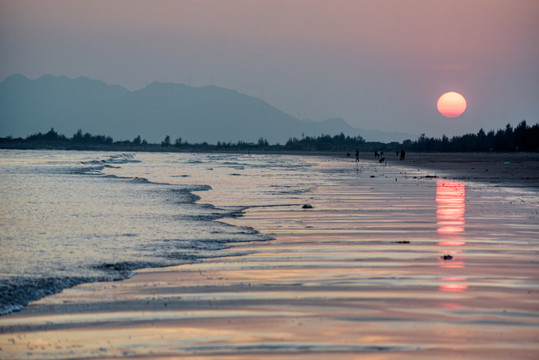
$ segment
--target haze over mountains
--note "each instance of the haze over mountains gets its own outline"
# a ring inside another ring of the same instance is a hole
[[[52,126],[57,132],[70,136],[80,129],[89,133],[111,136],[116,140],[131,140],[138,135],[150,142],[160,142],[167,134],[173,139],[180,137],[185,141],[211,143],[237,141],[255,142],[260,138],[265,138],[271,143],[284,143],[291,137],[330,135],[342,133],[351,136],[361,135],[368,141],[392,142],[418,138],[413,134],[392,133],[354,128],[341,118],[331,119],[320,122],[301,120],[283,112],[260,99],[217,86],[195,87],[179,84],[155,82],[138,91],[131,91],[122,87],[108,85],[101,81],[80,77],[76,79],[48,75],[32,80],[20,75],[13,75],[0,82],[0,136],[24,137],[39,132],[47,132]]]

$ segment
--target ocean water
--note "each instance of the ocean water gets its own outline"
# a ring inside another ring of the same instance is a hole
[[[233,244],[256,241],[264,242],[283,232],[308,231],[314,234],[356,234],[362,245],[397,242],[402,231],[415,233],[429,246],[420,248],[422,256],[433,251],[456,255],[465,248],[468,253],[487,257],[500,256],[507,260],[513,256],[537,256],[537,215],[539,204],[536,190],[503,187],[429,177],[433,172],[405,168],[396,164],[385,165],[363,159],[359,164],[350,159],[311,156],[171,153],[137,153],[0,150],[0,315],[18,310],[32,301],[84,282],[121,280],[130,276],[135,269],[198,262],[205,258],[241,254]],[[301,205],[319,201],[316,189],[338,187],[342,193],[324,205],[316,204],[315,221],[307,227]],[[376,249],[375,254],[397,260],[402,255],[389,248]],[[282,210],[289,214],[289,219],[278,224],[270,214]],[[240,217],[250,208],[255,212],[269,214],[252,220]],[[340,216],[349,219],[338,226],[329,220]],[[453,266],[462,260],[452,259]]]
[[[282,206],[302,202],[298,197],[325,179],[323,174],[311,171],[313,164],[291,156],[264,156],[175,153],[140,153],[136,154],[63,151],[30,151],[0,150],[0,315],[20,309],[29,302],[83,282],[125,279],[137,268],[166,266],[199,261],[203,258],[221,256],[232,253],[234,243],[248,241],[265,241],[271,238],[251,228],[231,225],[221,220],[240,216],[248,206]],[[200,194],[204,194],[205,200],[200,202]]]
[[[466,180],[466,174],[417,169],[394,158],[384,165],[369,157],[358,162],[342,157],[229,154],[64,152],[60,151],[0,151],[0,301],[3,313],[17,310],[29,302],[82,282],[125,279],[136,269],[205,261],[200,266],[186,267],[187,272],[200,270],[200,277],[182,276],[159,289],[155,302],[134,303],[134,309],[96,318],[91,307],[83,317],[68,315],[81,305],[64,303],[64,316],[47,325],[48,317],[29,317],[23,325],[18,317],[3,317],[3,348],[7,358],[72,358],[74,349],[79,357],[91,357],[107,348],[106,356],[122,356],[128,348],[140,356],[177,353],[214,357],[227,353],[242,356],[300,354],[345,354],[370,353],[391,358],[537,358],[539,222],[539,189],[525,187],[530,181],[505,187],[497,179],[490,183]],[[117,332],[126,320],[154,330]],[[93,340],[69,333],[87,325]],[[195,319],[200,319],[208,334],[190,330]],[[111,324],[110,329],[90,330],[104,319]],[[101,290],[83,295],[102,303]],[[108,287],[112,297],[123,293],[122,286]],[[170,331],[171,321],[177,320],[180,331]],[[448,155],[451,161],[466,161],[459,155]],[[60,344],[58,338],[72,338]]]

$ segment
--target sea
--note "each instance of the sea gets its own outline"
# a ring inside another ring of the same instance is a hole
[[[296,156],[276,155],[174,153],[135,153],[69,151],[0,150],[0,315],[19,310],[30,302],[85,282],[122,280],[131,276],[134,270],[149,267],[160,267],[197,262],[204,258],[223,256],[223,249],[229,249],[228,255],[236,242],[267,241],[272,238],[252,228],[227,224],[226,219],[241,216],[248,207],[302,205],[305,200],[300,196],[326,180],[323,171],[313,171],[318,160]]]
[[[31,302],[82,283],[101,281],[116,281],[128,278],[138,269],[195,263],[210,258],[242,254],[235,244],[271,241],[275,234],[264,230],[279,227],[291,232],[305,224],[291,219],[313,202],[317,188],[340,188],[343,195],[327,205],[327,217],[342,216],[351,220],[329,230],[336,232],[361,235],[364,241],[388,241],[392,244],[406,245],[399,233],[416,231],[421,244],[421,256],[447,249],[456,257],[454,249],[467,249],[468,257],[485,257],[486,261],[515,258],[514,265],[526,260],[530,267],[539,252],[537,239],[539,199],[536,189],[514,188],[448,180],[427,170],[412,169],[365,159],[358,163],[351,158],[271,154],[106,152],[37,150],[0,150],[0,315],[18,311]],[[242,219],[245,212],[264,209],[290,209],[291,221],[278,225],[270,217],[253,223]],[[388,245],[380,256],[397,260],[403,256]],[[310,231],[324,233],[327,223],[312,224]],[[517,277],[508,277],[499,283],[513,287]],[[354,198],[362,207],[346,208]]]

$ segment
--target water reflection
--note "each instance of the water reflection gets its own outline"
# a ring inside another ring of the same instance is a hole
[[[461,292],[466,291],[468,287],[465,283],[460,283],[455,281],[465,281],[468,279],[464,277],[458,278],[451,278],[447,277],[449,278],[442,278],[442,281],[445,281],[449,283],[444,283],[440,285],[439,290],[445,292]]]
[[[458,235],[464,231],[465,219],[465,186],[462,182],[448,181],[437,181],[436,194],[438,227],[437,232],[443,235]]]
[[[440,259],[440,267],[450,269],[465,269],[464,259],[460,255],[462,251],[461,248],[466,244],[464,235],[465,229],[465,183],[445,180],[439,180],[436,185],[437,221],[437,231],[439,235],[439,240],[438,245],[443,247],[442,256]],[[440,291],[449,292],[459,292],[466,291],[468,286],[465,283],[468,278],[460,276],[442,277],[442,283],[439,287]]]

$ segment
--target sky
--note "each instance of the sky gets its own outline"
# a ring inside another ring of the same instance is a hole
[[[0,0],[0,80],[18,72],[32,79],[48,74],[74,77],[85,76],[136,91],[154,81],[182,83],[194,86],[216,85],[258,97],[293,116],[317,121],[338,117],[359,128],[412,133],[438,137],[502,128],[508,123],[515,125],[526,119],[529,125],[539,122],[539,0],[185,0],[39,0]],[[457,91],[464,95],[469,107],[459,118],[449,119],[438,114],[436,101],[445,91]]]

